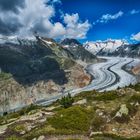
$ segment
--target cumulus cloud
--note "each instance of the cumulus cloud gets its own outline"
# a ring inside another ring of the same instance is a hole
[[[133,34],[131,38],[131,39],[136,41],[140,41],[140,32],[136,33],[138,34]]]
[[[69,14],[65,14],[64,18],[64,22],[66,25],[66,37],[71,38],[85,38],[87,33],[91,26],[88,21],[87,19],[85,22],[81,22],[79,18],[79,15],[78,14],[74,14],[70,15]]]
[[[44,34],[44,32],[48,33],[50,29],[51,25],[52,27],[50,20],[55,14],[55,10],[53,6],[45,4],[45,3],[49,1],[43,0],[45,1],[41,0],[25,0],[25,8],[20,9],[20,11],[18,15],[17,16],[20,22],[21,24],[22,22],[23,27],[20,29],[19,34],[20,35],[23,37],[25,36],[29,36],[31,35],[33,31],[38,31],[40,33]]]
[[[9,20],[7,20],[3,18],[4,19],[0,18],[0,34],[7,35],[12,35],[12,34],[17,32],[22,26],[18,21],[19,20],[15,17],[12,17],[11,15],[11,18],[8,14]]]
[[[115,20],[123,16],[124,13],[121,11],[120,11],[115,14],[105,14],[100,17],[102,18],[100,18],[95,22],[92,24],[101,23],[106,23],[112,20]]]
[[[130,11],[131,16],[132,15],[140,13],[140,11],[138,10],[133,9],[133,10]]]
[[[17,14],[19,13],[19,9],[22,8],[24,8],[25,5],[24,0],[20,1],[22,0],[0,0],[0,34],[5,35],[10,35],[18,31],[21,26],[22,28],[22,25],[18,19],[16,15]]]
[[[80,20],[79,16],[77,13],[72,15],[68,14],[63,14],[61,18],[62,22],[56,22],[52,21],[52,19],[55,15],[56,14],[56,10],[54,5],[55,3],[59,3],[62,1],[58,0],[21,0],[24,1],[24,4],[20,4],[18,0],[12,0],[14,1],[12,8],[8,7],[8,10],[6,10],[6,6],[7,4],[2,0],[1,2],[0,0],[0,5],[3,5],[1,9],[0,10],[0,33],[4,35],[8,35],[15,34],[21,37],[28,37],[32,36],[32,33],[36,31],[37,32],[41,35],[44,36],[55,38],[63,38],[65,37],[76,38],[80,39],[85,38],[88,31],[91,25],[89,24],[88,20],[84,21],[84,22]]]
[[[3,12],[0,8],[0,34],[6,35],[10,35],[17,32],[18,31],[21,26],[22,28],[22,25],[18,19],[15,13],[10,11],[7,11]]]

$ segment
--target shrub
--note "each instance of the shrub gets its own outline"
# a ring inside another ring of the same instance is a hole
[[[92,126],[94,131],[101,131],[101,127],[105,124],[105,122],[104,118],[103,118],[100,116],[95,116],[92,121]]]
[[[131,97],[128,101],[129,102],[135,102],[136,104],[136,102],[140,103],[140,95],[136,94],[132,96]]]
[[[135,115],[137,111],[138,110],[136,106],[129,104],[127,104],[127,108],[129,109],[129,114],[131,117]]]
[[[33,110],[35,110],[41,108],[41,107],[37,105],[31,104],[31,105],[22,109],[18,112],[20,115],[21,116],[25,114],[27,114]]]
[[[130,85],[129,87],[137,91],[140,91],[140,83],[139,83],[135,85]]]
[[[74,97],[73,99],[69,93],[68,96],[62,97],[61,101],[60,99],[59,102],[64,108],[68,108],[68,107],[72,106],[72,105],[74,101]]]
[[[3,116],[5,116],[9,113],[7,112],[5,112],[4,111]]]

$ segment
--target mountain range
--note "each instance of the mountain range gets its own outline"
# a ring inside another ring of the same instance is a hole
[[[127,41],[123,40],[105,40],[107,41],[102,41],[90,42],[86,42],[84,45],[85,48],[90,52],[95,55],[108,56],[122,56],[135,57],[139,57],[140,55],[140,43],[134,44],[129,44]]]
[[[81,44],[80,42],[75,39],[71,39],[67,38],[60,42],[58,42],[51,38],[36,36],[36,39],[30,39],[8,38],[0,38],[0,78],[1,98],[3,98],[3,103],[8,100],[7,107],[5,107],[4,111],[17,107],[23,106],[52,96],[52,95],[60,93],[62,89],[69,90],[77,88],[87,86],[90,82],[92,77],[87,73],[85,73],[84,68],[87,64],[91,64],[103,61],[97,57],[100,56],[121,56],[136,57],[140,56],[140,44],[134,44],[132,45],[123,40],[112,40],[92,42],[86,42],[85,44]],[[1,108],[1,112],[3,112]]]

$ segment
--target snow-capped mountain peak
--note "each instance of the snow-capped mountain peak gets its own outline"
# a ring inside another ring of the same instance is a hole
[[[108,39],[109,40],[102,41],[90,42],[86,42],[84,45],[84,46],[86,49],[94,54],[97,54],[102,52],[103,53],[111,53],[115,51],[118,47],[128,44],[126,40],[118,40],[120,39],[116,40]]]

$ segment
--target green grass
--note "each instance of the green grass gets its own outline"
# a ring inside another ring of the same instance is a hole
[[[86,91],[84,92],[83,92],[76,96],[76,98],[77,100],[85,98],[86,100],[87,98],[87,101],[90,101],[88,102],[93,101],[109,101],[114,100],[120,98],[120,97],[117,93],[116,91],[112,91],[100,93],[95,91]]]
[[[105,123],[105,119],[99,116],[95,115],[94,116],[92,120],[92,125],[93,131],[101,131],[101,125],[102,127]]]
[[[66,109],[62,109],[59,111],[57,111],[55,115],[47,119],[46,123],[36,129],[33,130],[24,136],[25,139],[30,140],[41,135],[60,135],[77,134],[87,134],[88,130],[89,130],[92,118],[94,113],[93,108],[89,109],[80,107],[81,106],[73,106]]]
[[[124,138],[126,137],[124,137],[118,136],[114,134],[113,134],[103,133],[105,134],[101,134],[93,135],[91,139],[92,140],[140,140],[140,137]]]
[[[15,135],[11,136],[5,139],[6,140],[26,140],[20,137],[14,136]]]
[[[121,137],[111,134],[102,134],[100,135],[96,135],[92,136],[95,137],[91,140],[128,140],[125,138]]]
[[[9,123],[11,119],[16,119],[20,117],[20,114],[17,112],[13,113],[11,113],[4,116],[0,116],[0,125],[3,124]]]
[[[23,131],[26,131],[27,130],[24,124],[15,124],[10,126],[9,125],[9,129],[15,132],[19,133]]]
[[[60,130],[64,130],[78,132],[84,132],[88,131],[90,125],[92,113],[93,113],[90,109],[90,111],[86,109],[79,106],[75,106],[71,107],[67,109],[63,109],[57,113],[54,117],[48,119],[48,123],[57,130],[59,129]]]
[[[108,91],[110,92],[99,93],[101,94],[97,93],[99,94],[92,98],[95,100],[100,101],[109,101],[114,100],[120,97],[117,93],[116,91]]]
[[[12,75],[10,73],[0,72],[0,80],[6,80],[12,77]]]
[[[128,102],[132,102],[137,103],[137,101],[140,105],[140,94],[136,94],[132,96],[131,96],[129,100],[128,101]]]

